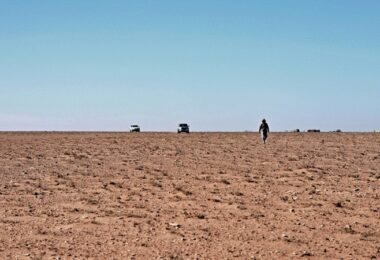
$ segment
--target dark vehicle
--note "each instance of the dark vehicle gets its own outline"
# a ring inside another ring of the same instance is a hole
[[[189,125],[185,123],[180,123],[182,124],[179,124],[177,131],[179,133],[188,133],[190,132],[189,127]]]
[[[140,132],[140,127],[137,125],[131,125],[130,128],[130,132]]]
[[[318,129],[310,129],[306,131],[310,133],[310,132],[314,133],[317,133],[322,132]]]

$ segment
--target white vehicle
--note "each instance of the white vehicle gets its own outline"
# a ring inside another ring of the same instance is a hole
[[[130,132],[140,132],[140,127],[137,125],[131,125],[130,128]]]
[[[189,127],[189,125],[185,123],[180,123],[182,124],[179,124],[177,131],[179,133],[188,133],[190,132]]]

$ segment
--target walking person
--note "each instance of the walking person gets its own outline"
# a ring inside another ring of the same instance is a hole
[[[269,125],[267,124],[266,119],[263,119],[259,129],[259,133],[261,134],[262,139],[265,145],[266,142],[267,137],[268,138],[269,129]]]

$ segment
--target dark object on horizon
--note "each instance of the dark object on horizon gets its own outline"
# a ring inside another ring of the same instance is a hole
[[[180,123],[182,124],[179,124],[177,131],[177,133],[188,133],[188,135],[190,131],[189,129],[189,125],[185,123]]]
[[[130,128],[130,132],[140,132],[140,127],[137,125],[131,125]]]
[[[317,132],[322,132],[318,129],[310,129],[306,131],[308,132],[312,132],[316,133]]]
[[[259,129],[259,133],[261,134],[263,142],[264,142],[264,144],[266,143],[266,139],[268,138],[269,129],[269,125],[267,124],[266,119],[263,119]]]
[[[333,132],[340,133],[343,131],[341,129],[338,129]]]
[[[299,133],[300,131],[300,129],[296,129],[291,131],[292,132],[294,132]]]

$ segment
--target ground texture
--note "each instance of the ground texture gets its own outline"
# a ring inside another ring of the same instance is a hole
[[[380,134],[330,133],[283,133],[271,134],[267,145],[261,144],[257,133],[202,133],[184,134],[154,133],[0,133],[0,259],[258,259],[309,258],[380,259]]]

